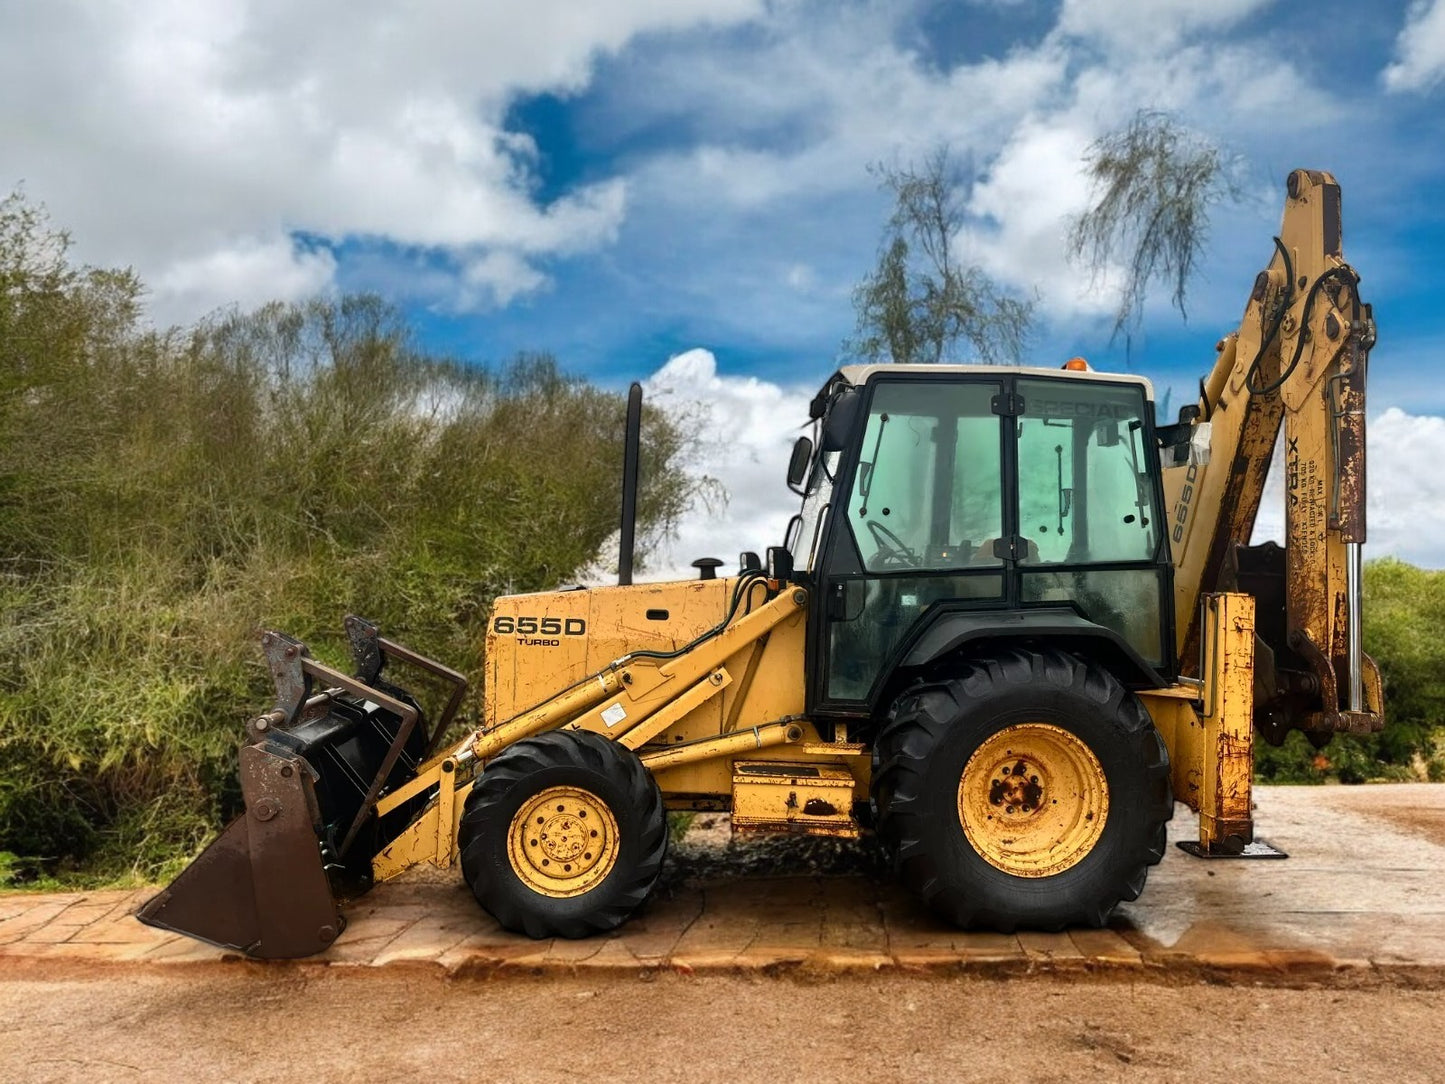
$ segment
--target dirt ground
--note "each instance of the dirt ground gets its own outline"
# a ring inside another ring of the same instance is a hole
[[[1337,990],[1107,982],[1076,979],[697,977],[500,978],[470,982],[393,969],[281,972],[249,967],[180,973],[0,974],[0,1077],[14,1081],[337,1081],[405,1079],[539,1081],[622,1079],[708,1080],[1005,1080],[1015,1084],[1089,1079],[1142,1081],[1436,1080],[1445,1056],[1445,992],[1385,988]]]
[[[1424,805],[1390,802],[1381,802],[1376,799],[1379,789],[1373,786],[1332,788],[1331,798],[1341,807],[1380,821],[1392,828],[1439,845],[1445,845],[1445,809]]]

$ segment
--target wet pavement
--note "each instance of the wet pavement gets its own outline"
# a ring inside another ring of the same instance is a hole
[[[674,855],[657,894],[644,911],[612,935],[580,941],[534,941],[503,931],[477,907],[456,871],[417,871],[350,905],[348,929],[327,953],[295,966],[421,967],[459,975],[604,970],[646,973],[665,968],[685,973],[775,971],[1077,972],[1347,985],[1386,981],[1445,988],[1445,784],[1256,789],[1258,835],[1291,855],[1287,860],[1200,860],[1172,846],[1137,902],[1120,907],[1109,929],[1009,935],[959,932],[941,923],[890,882],[868,841],[783,840],[728,843],[725,822],[701,817]],[[155,889],[58,895],[0,894],[0,967],[54,967],[64,962],[167,966],[235,963],[236,955],[139,925],[131,914]],[[1195,819],[1180,806],[1171,825],[1171,840],[1195,838]]]

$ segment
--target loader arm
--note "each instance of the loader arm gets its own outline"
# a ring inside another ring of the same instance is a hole
[[[1290,174],[1281,230],[1269,265],[1257,277],[1239,326],[1219,343],[1217,360],[1201,387],[1198,403],[1181,411],[1180,424],[1165,431],[1179,462],[1162,472],[1173,557],[1180,673],[1200,678],[1201,596],[1222,590],[1254,594],[1258,606],[1254,720],[1266,737],[1278,742],[1289,729],[1301,729],[1320,742],[1336,731],[1369,732],[1383,724],[1380,672],[1361,646],[1361,547],[1365,539],[1365,386],[1368,355],[1376,337],[1371,308],[1360,300],[1357,275],[1341,255],[1341,190],[1330,173],[1298,170]],[[1248,546],[1282,429],[1286,509],[1286,545]]]

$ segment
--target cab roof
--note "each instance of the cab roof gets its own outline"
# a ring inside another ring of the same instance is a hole
[[[907,374],[939,375],[943,374],[999,376],[1007,375],[1066,379],[1100,383],[1126,383],[1141,386],[1147,400],[1154,401],[1154,386],[1147,378],[1134,374],[1108,373],[1091,370],[1070,370],[1059,367],[1042,367],[995,365],[874,363],[843,366],[825,385],[825,389],[841,378],[850,385],[861,386],[876,374],[900,375]]]

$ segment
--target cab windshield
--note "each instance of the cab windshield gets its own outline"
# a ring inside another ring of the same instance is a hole
[[[1150,461],[1144,446],[1143,395],[1138,385],[1109,385],[1060,380],[1020,380],[1017,388],[1025,406],[1017,427],[1019,494],[1019,531],[1027,544],[1020,560],[1027,564],[1086,564],[1147,561],[1153,558],[1159,544],[1159,518],[1155,513],[1152,481],[1144,466]]]
[[[1160,571],[1162,536],[1154,476],[1149,471],[1155,457],[1147,453],[1144,413],[1147,406],[1142,386],[1135,384],[1110,384],[1061,379],[1018,380],[1016,387],[1024,407],[1016,422],[1020,598],[1021,603],[1061,603],[1074,606],[1092,620],[1119,633],[1151,665],[1162,665],[1165,648],[1161,638],[1163,597]]]

